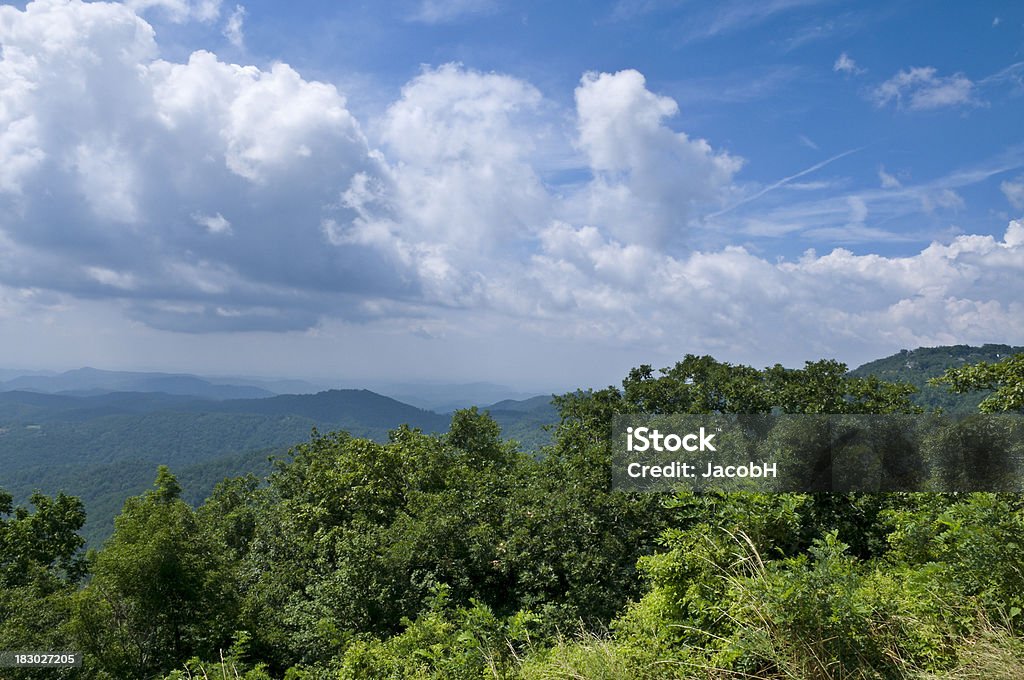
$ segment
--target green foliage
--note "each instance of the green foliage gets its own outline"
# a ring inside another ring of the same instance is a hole
[[[82,504],[71,496],[33,497],[34,511],[15,507],[11,495],[0,492],[0,642],[27,647],[86,651],[81,677],[323,680],[342,678],[789,678],[1020,677],[1024,595],[1024,502],[1010,494],[804,493],[625,494],[611,490],[610,435],[614,415],[637,412],[866,414],[914,414],[913,387],[848,373],[843,363],[824,361],[760,370],[690,355],[668,369],[639,366],[617,387],[555,397],[560,421],[539,456],[503,439],[496,419],[473,408],[455,412],[445,435],[402,426],[379,442],[342,432],[314,435],[277,462],[265,481],[254,475],[221,480],[198,509],[189,506],[194,480],[159,467],[153,488],[125,502],[110,540],[86,561],[81,557]],[[931,443],[924,455],[967,455],[966,435],[992,449],[968,419],[965,431]],[[899,440],[898,417],[864,433],[863,445]],[[812,449],[819,436],[812,427],[777,433]],[[914,475],[911,464],[893,473]]]
[[[845,364],[830,360],[807,362],[803,369],[791,369],[778,365],[760,371],[751,367],[720,362],[709,356],[687,355],[684,360],[660,371],[661,375],[656,378],[652,368],[646,365],[633,369],[623,383],[624,412],[673,413],[767,413],[774,409],[787,413],[908,413],[918,411],[909,397],[916,391],[911,385],[885,382],[873,377],[854,377],[849,375]]]
[[[472,601],[504,618],[523,610],[544,611],[548,629],[582,620],[606,622],[640,591],[635,569],[637,556],[653,549],[660,510],[657,497],[634,499],[609,493],[607,463],[595,457],[592,468],[578,468],[579,456],[553,454],[539,460],[502,441],[495,421],[473,408],[454,413],[449,433],[439,438],[401,427],[384,445],[339,434],[318,435],[294,450],[272,476],[242,572],[255,575],[245,586],[243,621],[274,668],[327,663],[367,632],[384,639],[403,630],[403,620],[414,619],[437,585],[445,583],[453,603],[472,608]]]
[[[1007,357],[995,363],[982,361],[972,365],[947,369],[942,375],[930,381],[931,385],[948,385],[951,391],[960,394],[982,390],[993,391],[979,405],[979,410],[984,413],[1011,412],[1024,412],[1024,351]]]
[[[77,534],[86,519],[81,500],[61,493],[52,499],[39,493],[32,494],[31,501],[35,511],[22,507],[13,508],[11,495],[0,489],[0,588],[23,586],[34,582],[45,587],[56,587],[77,582],[84,574],[85,565],[80,551],[85,541]]]
[[[153,489],[141,497],[130,497],[116,523],[115,532],[94,560],[92,581],[76,595],[73,631],[89,662],[117,677],[145,677],[174,668],[180,661],[197,654],[207,657],[229,636],[228,623],[219,616],[225,609],[220,587],[220,557],[207,537],[203,535],[193,510],[180,499],[181,487],[167,468],[160,466]]]
[[[85,518],[81,502],[76,498],[60,494],[54,499],[37,493],[32,496],[33,509],[13,506],[11,495],[0,489],[0,649],[61,649],[66,638],[74,590],[85,574],[86,563],[81,553],[83,541],[78,534]],[[12,679],[32,677],[32,670],[4,669],[4,677]],[[50,677],[69,677],[72,671],[65,670],[54,673]]]
[[[525,657],[515,676],[527,680],[560,680],[577,679],[598,680],[632,680],[644,675],[643,670],[637,668],[632,659],[628,658],[622,647],[613,640],[584,631],[574,640],[560,640],[552,648],[538,650]]]
[[[344,430],[353,435],[385,443],[389,432],[402,422],[429,432],[443,432],[449,419],[364,390],[334,390],[314,395],[284,395],[267,399],[233,399],[221,401],[163,394],[107,394],[87,397],[19,392],[0,392],[0,464],[4,484],[18,502],[27,502],[35,489],[54,494],[62,489],[81,498],[89,514],[82,532],[91,548],[100,546],[113,530],[113,521],[127,497],[145,492],[157,463],[172,467],[185,490],[184,500],[198,506],[223,478],[252,473],[261,478],[270,472],[267,456],[284,454],[291,445],[306,438],[314,426],[324,431]],[[558,420],[547,396],[526,402],[507,402],[492,414],[507,436],[519,440],[525,450],[535,451],[551,439],[543,427]]]
[[[244,660],[252,637],[246,632],[236,633],[234,642],[225,655],[221,653],[218,662],[205,662],[197,657],[193,657],[184,663],[182,669],[176,669],[164,676],[162,680],[273,680],[272,676],[268,674],[265,664],[249,664]]]
[[[980,347],[961,345],[904,350],[894,355],[867,363],[851,371],[853,377],[865,377],[874,376],[888,382],[900,382],[912,385],[919,390],[912,398],[916,404],[929,410],[940,409],[949,413],[976,413],[979,404],[988,393],[983,392],[958,394],[950,392],[930,382],[949,370],[980,362],[996,362],[1010,355],[1024,351],[1024,347],[993,344],[987,344]]]
[[[1022,506],[1016,495],[972,494],[961,497],[926,494],[890,494],[877,497],[871,524],[890,548],[857,557],[842,539],[844,531],[856,537],[864,528],[835,519],[851,517],[850,511],[836,512],[836,496],[735,494],[717,497],[680,496],[672,503],[680,512],[673,528],[664,532],[665,551],[640,561],[652,586],[648,594],[615,623],[618,654],[627,656],[636,677],[675,677],[681,669],[713,669],[724,676],[827,678],[840,677],[902,678],[920,672],[963,667],[969,657],[968,640],[996,622],[996,635],[1009,635],[1021,625]],[[862,497],[850,496],[845,501],[852,509],[862,505]]]
[[[883,520],[890,530],[891,558],[895,562],[928,567],[931,578],[953,600],[971,599],[978,602],[993,620],[1019,631],[1024,623],[1024,501],[1017,494],[973,493],[960,496],[922,496],[913,504],[884,512]]]
[[[459,680],[509,677],[516,668],[520,654],[529,643],[531,627],[536,623],[536,617],[526,612],[520,612],[508,618],[497,617],[486,604],[470,599],[469,606],[453,607],[450,602],[450,591],[444,584],[435,587],[424,611],[413,621],[403,619],[404,631],[385,640],[375,639],[359,640],[350,645],[344,655],[339,677],[343,679],[380,678],[440,678]]]

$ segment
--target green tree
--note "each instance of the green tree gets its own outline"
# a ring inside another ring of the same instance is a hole
[[[85,573],[86,566],[81,550],[85,542],[78,533],[85,521],[85,512],[80,499],[60,493],[54,499],[35,492],[30,499],[34,511],[21,507],[13,508],[11,495],[0,489],[0,589],[33,584],[55,587],[77,583]]]
[[[115,520],[115,531],[94,560],[94,578],[77,597],[73,627],[88,660],[112,677],[147,677],[172,669],[196,653],[211,658],[218,647],[228,647],[228,631],[218,624],[218,610],[221,604],[219,580],[222,576],[214,547],[201,531],[194,512],[180,497],[181,487],[167,468],[160,466],[153,489],[142,496],[128,499],[120,516]]]
[[[977,391],[989,390],[994,392],[980,403],[979,411],[983,413],[1012,412],[1024,412],[1024,353],[1017,353],[992,364],[984,361],[975,364],[947,369],[942,375],[928,382],[933,385],[946,385],[950,391],[960,394]]]
[[[85,520],[85,513],[80,499],[62,494],[52,498],[36,493],[30,498],[33,509],[13,506],[11,495],[0,489],[0,647],[7,649],[69,649],[67,624],[69,623],[73,593],[86,572],[87,564],[82,554],[83,538],[78,534]],[[4,669],[4,678],[31,677],[32,671]],[[71,671],[58,671],[53,677],[67,677]]]

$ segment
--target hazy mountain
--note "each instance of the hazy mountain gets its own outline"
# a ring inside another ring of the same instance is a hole
[[[559,422],[559,412],[553,404],[551,394],[522,400],[503,400],[485,408],[500,426],[504,437],[517,440],[523,449],[536,451],[552,442],[548,428]]]
[[[173,410],[194,410],[198,408],[214,409],[217,401],[188,395],[175,395],[163,393],[125,392],[111,392],[94,395],[77,395],[69,393],[55,394],[15,390],[0,393],[0,423],[18,422],[27,424],[60,421],[79,421],[114,415],[139,414]]]
[[[365,381],[359,384],[344,380],[327,380],[314,382],[299,379],[240,376],[213,376],[131,371],[110,371],[86,367],[61,373],[10,369],[0,369],[0,392],[16,390],[89,396],[113,392],[160,392],[217,399],[246,399],[288,394],[316,394],[346,384],[349,389],[364,388],[410,405],[440,413],[449,413],[459,408],[493,403],[505,400],[526,400],[539,394],[488,382],[457,383]]]
[[[263,388],[249,385],[216,384],[195,375],[112,371],[89,368],[81,368],[54,375],[23,375],[0,383],[0,390],[5,391],[21,390],[51,393],[68,393],[85,395],[109,392],[160,392],[170,394],[187,395],[218,399],[257,398],[271,396],[275,393]]]
[[[476,382],[462,384],[422,383],[369,383],[364,386],[402,402],[440,413],[449,413],[457,409],[494,403],[506,400],[524,400],[537,396],[537,392],[526,392],[503,385],[485,382]]]
[[[539,410],[547,411],[556,416],[557,416],[557,410],[552,404],[553,395],[542,395],[520,400],[506,399],[490,405],[486,407],[491,413],[500,412],[517,412],[521,413],[532,412]]]
[[[447,430],[449,418],[367,390],[355,390],[347,389],[326,391],[311,395],[281,395],[260,399],[239,399],[224,401],[213,406],[196,402],[191,406],[191,410],[210,411],[222,413],[257,414],[272,416],[292,415],[305,417],[317,422],[328,423],[344,427],[353,426],[363,429],[386,431],[404,423],[431,432]]]
[[[108,534],[125,498],[149,488],[158,464],[166,464],[194,487],[189,496],[201,501],[223,477],[265,470],[269,453],[283,454],[293,445],[308,440],[313,427],[323,432],[345,430],[356,436],[386,441],[388,431],[404,423],[435,434],[447,430],[451,417],[427,411],[366,390],[331,390],[309,395],[281,395],[262,398],[221,400],[163,393],[117,392],[86,396],[20,391],[0,392],[0,487],[12,492],[21,502],[36,488],[50,495],[62,490],[84,499],[89,517],[84,533],[94,544]],[[500,420],[519,438],[528,439],[531,425],[515,425],[516,418],[504,414]]]
[[[203,379],[215,385],[232,385],[258,387],[276,394],[313,394],[331,389],[331,385],[324,383],[314,383],[309,381],[297,379],[267,378],[259,378],[239,376],[221,377],[202,376]]]
[[[20,369],[10,369],[0,368],[0,381],[8,380],[23,376],[49,376],[56,375],[56,372],[52,371],[36,371]]]

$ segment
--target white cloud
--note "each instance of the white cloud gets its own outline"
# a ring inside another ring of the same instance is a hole
[[[586,221],[604,226],[621,238],[631,238],[650,244],[662,242],[674,232],[685,232],[688,220],[695,215],[697,208],[720,205],[732,187],[732,178],[742,165],[742,160],[725,152],[717,152],[704,139],[690,139],[685,133],[673,131],[664,121],[679,114],[678,104],[670,98],[657,95],[647,89],[644,76],[633,69],[614,73],[590,73],[585,75],[575,93],[579,131],[579,146],[587,156],[594,179],[590,186]]]
[[[5,161],[0,167],[0,192],[20,193],[22,178],[32,173],[45,159],[45,154],[39,146],[38,133],[38,122],[35,116],[26,112],[22,117],[12,120],[8,118],[6,128],[0,131],[0,157]],[[0,81],[5,87],[12,84],[3,77],[0,73]]]
[[[287,64],[274,64],[269,71],[223,63],[208,51],[192,53],[188,63],[179,65],[157,60],[149,66],[152,103],[157,118],[171,134],[189,138],[191,151],[198,152],[203,148],[217,150],[227,168],[239,176],[260,184],[287,175],[292,177],[303,168],[314,173],[320,164],[350,166],[355,161],[360,162],[367,152],[365,140],[356,121],[346,108],[344,97],[331,85],[305,80]]]
[[[1024,209],[1024,175],[1013,180],[1006,180],[1000,183],[1000,188],[1006,198],[1014,208],[1020,210]]]
[[[222,32],[232,45],[239,49],[244,48],[244,31],[243,27],[246,10],[244,6],[239,4],[234,9],[228,19]]]
[[[864,69],[859,68],[854,59],[849,56],[846,52],[842,52],[833,64],[833,71],[847,74],[848,75],[865,73]]]
[[[1014,221],[1002,238],[965,236],[906,257],[856,255],[843,249],[781,262],[735,245],[699,251],[679,242],[710,213],[744,194],[734,185],[741,159],[678,130],[679,103],[652,90],[638,71],[585,74],[575,90],[575,114],[560,110],[524,79],[450,64],[422,70],[378,119],[361,126],[334,85],[307,79],[285,63],[263,68],[226,63],[210,52],[196,51],[183,64],[162,59],[153,28],[123,4],[42,2],[0,11],[0,314],[12,318],[25,309],[42,320],[73,306],[67,318],[82,319],[106,302],[102,319],[123,314],[139,328],[190,331],[301,330],[344,326],[340,334],[387,343],[410,330],[451,343],[486,337],[508,338],[509,347],[552,339],[571,356],[580,340],[676,356],[683,351],[722,351],[736,358],[760,356],[765,347],[798,348],[803,358],[948,341],[1005,340],[1024,341],[1024,227]],[[764,218],[804,232],[813,226],[836,230],[831,237],[879,235],[872,225],[897,200],[956,210],[964,204],[952,181],[942,185],[892,189],[799,204],[788,216],[762,210]],[[554,186],[543,181],[552,147],[576,146],[559,164],[579,180]],[[793,181],[853,152],[849,150],[756,191],[822,187]],[[743,220],[721,223],[743,234]]]
[[[73,170],[78,190],[97,218],[113,222],[131,223],[138,220],[137,194],[140,190],[133,160],[126,149],[120,147],[115,140],[99,138],[95,140],[84,141],[75,146],[68,159],[70,166]]]
[[[396,235],[406,240],[435,243],[450,253],[472,259],[491,251],[495,246],[528,236],[548,220],[550,200],[530,160],[539,137],[537,113],[542,97],[532,85],[504,74],[482,73],[451,64],[426,70],[403,87],[401,97],[386,111],[379,129],[388,161],[393,164],[389,185],[370,187],[364,179],[352,187],[346,199],[352,206],[385,203]]]
[[[915,67],[900,72],[877,87],[872,94],[875,104],[881,107],[894,102],[898,108],[905,108],[909,110],[924,110],[978,103],[974,98],[975,86],[971,80],[961,73],[945,77],[938,76],[935,67]]]
[[[204,227],[212,234],[231,234],[231,223],[219,213],[212,215],[193,214],[193,218],[196,223]]]
[[[878,175],[881,187],[884,189],[897,189],[903,187],[899,179],[885,170],[884,166],[880,166],[878,170]]]
[[[810,251],[797,261],[771,262],[737,246],[675,258],[659,251],[607,238],[594,228],[554,224],[544,233],[543,247],[516,290],[545,291],[530,312],[549,322],[548,330],[582,337],[599,332],[640,342],[707,349],[716,343],[733,356],[757,356],[756,346],[812,348],[824,356],[881,353],[885,348],[1024,337],[1024,223],[1011,221],[1002,240],[978,236],[960,236],[947,245],[936,243],[907,258],[856,254],[841,248],[820,256]]]
[[[383,264],[362,245],[331,253],[318,226],[324,218],[351,220],[353,213],[339,204],[339,194],[358,172],[373,172],[374,166],[363,132],[334,86],[307,80],[283,63],[266,71],[224,63],[208,52],[195,52],[185,64],[160,60],[153,29],[126,5],[101,3],[30,2],[24,11],[0,6],[0,41],[5,45],[0,65],[0,203],[0,229],[12,243],[0,259],[0,281],[20,287],[41,287],[71,293],[93,291],[101,272],[116,272],[134,285],[115,287],[136,301],[133,309],[150,323],[161,324],[160,309],[181,300],[281,307],[283,324],[292,323],[301,317],[288,311],[298,307],[323,308],[325,289],[339,294],[356,290],[392,291],[411,286],[391,264],[368,276],[361,268]],[[216,273],[217,286],[206,285],[203,278],[175,274],[189,267]],[[193,227],[198,218],[206,232],[234,233],[232,240],[210,239]],[[173,323],[188,330],[187,316],[177,315]],[[256,315],[254,324],[273,324],[273,318]],[[306,312],[301,323],[309,325],[318,314]]]

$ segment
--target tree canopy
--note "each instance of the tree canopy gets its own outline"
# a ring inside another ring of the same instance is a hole
[[[77,676],[89,678],[245,677],[249,680],[336,678],[633,678],[724,677],[901,677],[977,670],[983,676],[1015,677],[1024,667],[1020,626],[1024,625],[1024,503],[1012,494],[804,493],[625,493],[612,490],[610,429],[615,414],[722,413],[915,414],[911,386],[850,374],[838,361],[809,362],[802,368],[754,368],[691,355],[659,372],[646,365],[631,370],[620,386],[556,396],[560,419],[548,446],[536,454],[523,452],[485,411],[456,410],[444,435],[400,426],[382,443],[339,432],[316,432],[277,461],[269,476],[226,478],[197,509],[185,502],[183,485],[167,467],[158,467],[152,489],[127,501],[102,549],[82,556],[82,504],[69,496],[35,496],[27,509],[0,492],[0,640],[25,649],[82,649],[86,660]],[[996,392],[1013,382],[1018,363],[967,371],[955,388],[990,385]]]

